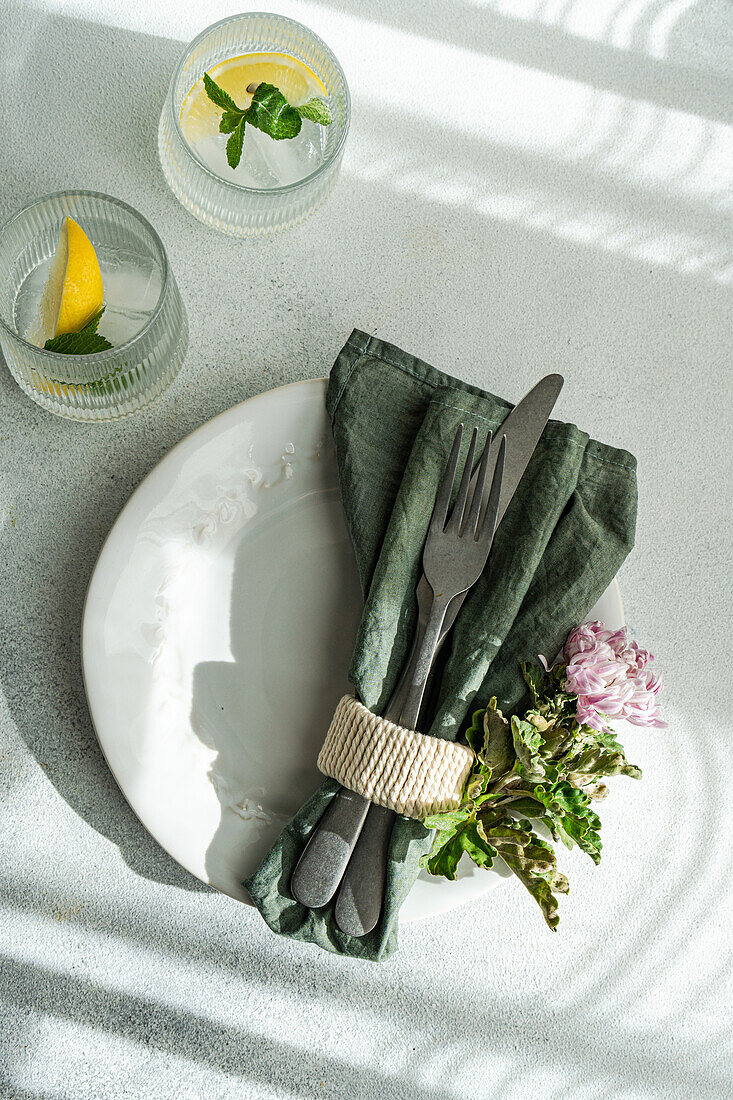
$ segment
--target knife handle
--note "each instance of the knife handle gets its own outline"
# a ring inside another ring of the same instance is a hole
[[[377,925],[382,910],[390,842],[395,815],[391,810],[379,805],[371,804],[352,856],[342,880],[334,911],[335,920],[340,930],[346,934],[357,937],[364,936]]]

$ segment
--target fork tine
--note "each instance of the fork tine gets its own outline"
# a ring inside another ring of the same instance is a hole
[[[430,533],[434,531],[442,532],[444,527],[453,487],[463,431],[463,423],[460,423],[455,436],[450,455],[437,495],[429,528]]]
[[[482,454],[475,482],[471,504],[465,530],[476,539],[478,536],[478,524],[488,472],[488,462],[492,443],[493,433],[489,430]]]
[[[485,539],[492,540],[496,528],[500,494],[505,462],[506,448],[506,436],[503,435],[501,441],[492,480],[487,507],[479,537],[481,541]]]
[[[478,429],[474,426],[456,500],[449,520],[445,529],[457,533],[461,533],[461,529],[473,467]]]

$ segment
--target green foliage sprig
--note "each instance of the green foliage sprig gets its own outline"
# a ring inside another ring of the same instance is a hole
[[[504,717],[494,697],[484,711],[477,711],[465,736],[476,757],[464,790],[463,799],[457,811],[430,816],[423,824],[437,831],[431,852],[420,861],[430,873],[455,880],[459,860],[464,852],[480,867],[490,868],[500,856],[539,904],[549,928],[555,929],[559,921],[557,895],[569,892],[568,880],[557,868],[554,847],[536,831],[539,825],[569,848],[578,846],[597,864],[601,857],[600,820],[590,805],[608,792],[603,780],[608,776],[622,774],[640,779],[641,770],[627,762],[623,749],[610,730],[598,731],[577,721],[577,697],[564,690],[565,668],[562,664],[548,671],[526,663],[521,667],[532,699],[523,716]]]
[[[226,147],[228,164],[234,169],[240,162],[243,150],[246,124],[254,126],[276,140],[291,139],[300,132],[304,118],[325,126],[330,125],[332,120],[328,107],[322,99],[314,98],[298,106],[292,106],[275,86],[266,82],[260,83],[254,91],[250,105],[245,109],[240,108],[229,94],[214,81],[206,72],[203,77],[204,87],[209,99],[223,110],[219,125],[220,132],[230,135]]]

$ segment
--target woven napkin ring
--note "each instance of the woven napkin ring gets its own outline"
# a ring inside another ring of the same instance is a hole
[[[351,695],[345,695],[339,702],[318,759],[318,767],[321,772],[370,800],[409,817],[423,819],[431,814],[455,809],[460,804],[463,788],[473,763],[473,753],[468,747],[404,728],[374,714]]]

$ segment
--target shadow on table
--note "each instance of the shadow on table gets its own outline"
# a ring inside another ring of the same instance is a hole
[[[18,730],[55,789],[92,828],[115,843],[132,871],[156,881],[199,892],[210,889],[176,863],[143,828],[118,788],[100,752],[88,712],[81,671],[80,632],[84,600],[92,568],[111,525],[135,486],[178,439],[200,423],[195,410],[179,414],[168,396],[130,422],[98,426],[65,422],[33,405],[14,383],[0,354],[0,436],[14,440],[24,467],[13,471],[17,498],[28,492],[27,508],[8,531],[0,570],[0,586],[10,610],[3,623],[0,686]],[[37,195],[77,186],[111,193],[148,212],[139,197],[149,195],[175,203],[164,182],[157,156],[157,123],[171,74],[184,43],[71,18],[11,0],[4,8],[0,74],[15,89],[13,110],[1,113],[0,135],[4,148],[17,150],[12,173],[5,173],[0,188],[0,221]],[[25,96],[22,88],[44,88],[43,98]]]
[[[158,121],[172,72],[185,45],[180,41],[143,34],[67,16],[14,0],[5,3],[1,60],[3,81],[13,89],[14,110],[4,111],[0,123],[3,148],[16,150],[12,172],[5,173],[0,194],[2,216],[46,193],[76,187],[107,192],[139,208],[142,196],[169,194],[158,162],[157,143]],[[26,88],[43,89],[43,97],[23,95]]]
[[[609,14],[607,6],[598,13],[598,37],[585,36],[575,30],[577,11],[572,3],[556,4],[535,0],[534,8],[524,2],[521,16],[513,16],[510,10],[491,10],[499,5],[482,5],[466,0],[434,0],[429,4],[394,5],[390,0],[377,0],[366,6],[359,0],[324,0],[323,6],[342,13],[346,10],[356,19],[374,27],[387,27],[421,41],[444,43],[530,69],[577,81],[597,89],[728,124],[733,96],[729,50],[713,30],[717,19],[700,3],[677,4],[674,0],[619,0]],[[705,68],[699,62],[700,53],[705,57]],[[720,25],[721,34],[730,33]]]
[[[638,938],[676,965],[665,920],[617,928],[612,972],[608,955],[588,973],[559,941],[553,948],[567,962],[561,983],[547,985],[542,975],[526,976],[516,962],[523,952],[521,928],[502,928],[502,980],[489,991],[475,980],[476,929],[471,914],[455,914],[457,940],[472,956],[455,962],[462,979],[457,987],[446,988],[447,971],[421,967],[424,932],[405,930],[403,948],[408,956],[377,965],[329,957],[309,945],[288,943],[244,922],[207,921],[205,927],[176,907],[152,925],[147,906],[132,899],[123,909],[97,892],[63,928],[65,942],[81,946],[104,934],[123,957],[131,951],[170,978],[159,994],[120,988],[116,973],[93,978],[56,967],[51,960],[33,964],[0,953],[0,981],[16,1027],[40,1014],[72,1027],[125,1040],[147,1062],[153,1054],[186,1061],[242,1084],[307,1098],[317,1094],[323,1080],[330,1096],[395,1100],[453,1100],[471,1079],[471,1096],[483,1100],[525,1095],[522,1083],[543,1072],[557,1087],[553,1099],[570,1095],[617,1096],[621,1081],[629,1094],[701,1098],[727,1095],[725,1019],[706,1021],[703,1038],[687,1034],[684,1040],[684,1078],[669,1051],[676,1040],[674,1009],[660,1006],[641,1024],[638,1000],[650,995],[639,972]],[[0,892],[13,917],[37,918],[38,884],[1,877]],[[690,975],[690,1011],[695,1011],[695,992],[725,989],[731,978],[731,965],[720,960],[715,977]],[[193,970],[197,995],[206,999],[195,1006],[172,1004],[181,959]],[[710,908],[723,898],[727,886],[718,876],[709,892],[691,891],[696,917],[715,919]],[[286,1023],[294,1042],[272,1037],[273,1013]],[[69,884],[67,897],[57,882],[50,888],[60,905],[78,898],[75,884]],[[456,947],[448,935],[437,947],[437,959],[451,959]],[[15,1065],[25,1060],[17,1043],[4,1067],[12,1075]],[[343,1043],[333,1033],[333,1012],[342,1012]],[[318,1043],[321,1036],[345,1053],[324,1052]],[[365,1062],[352,1037],[363,1034]],[[50,1085],[55,1076],[52,1063],[47,1076]]]
[[[116,844],[132,869],[148,878],[193,890],[208,889],[168,856],[142,827],[118,789],[102,757],[89,717],[81,674],[80,629],[84,600],[91,570],[111,524],[136,484],[187,428],[169,416],[154,431],[147,412],[139,415],[131,432],[126,424],[89,426],[62,421],[32,404],[12,381],[0,355],[0,436],[14,441],[25,466],[13,471],[15,500],[27,493],[27,503],[5,540],[0,583],[11,612],[3,623],[3,649],[0,685],[17,728],[58,793],[93,828]],[[8,87],[13,87],[14,109],[2,112],[0,135],[4,148],[16,150],[12,172],[4,173],[0,189],[0,221],[36,196],[70,187],[105,191],[141,207],[140,193],[168,195],[157,159],[157,121],[171,72],[182,49],[182,43],[84,21],[11,0],[4,6],[0,72]],[[43,97],[23,95],[22,88],[44,89]],[[124,455],[117,454],[114,439],[123,439]]]
[[[15,482],[17,522],[1,531],[0,588],[8,605],[3,618],[0,689],[16,727],[56,791],[94,829],[114,842],[133,871],[157,881],[195,890],[208,889],[176,863],[143,828],[119,790],[101,754],[88,711],[81,670],[81,626],[84,603],[91,572],[108,531],[133,489],[158,458],[138,450],[108,455],[110,426],[82,426],[53,416],[32,403],[13,382],[0,355],[0,407],[16,438],[23,441],[17,450],[28,473],[28,484],[23,487],[24,470],[6,470]],[[88,454],[94,454],[104,465],[90,470]]]
[[[704,1019],[705,1041],[685,1031],[683,1016],[731,976],[722,961],[674,979],[688,943],[713,934],[726,884],[724,851],[713,825],[727,797],[718,731],[685,744],[681,793],[695,792],[695,817],[682,797],[647,843],[670,849],[660,889],[631,895],[602,962],[594,943],[568,962],[561,984],[548,990],[537,975],[488,992],[467,978],[459,991],[438,986],[434,973],[396,960],[376,967],[328,958],[309,948],[273,940],[249,919],[199,923],[175,911],[169,922],[151,922],[148,910],[111,905],[99,891],[86,891],[84,909],[65,926],[70,936],[107,936],[132,951],[146,949],[161,972],[168,961],[198,963],[214,976],[213,990],[236,989],[245,1007],[232,1021],[231,1001],[188,1010],[75,973],[6,956],[0,963],[0,988],[20,1027],[37,1017],[125,1040],[142,1051],[198,1063],[215,1073],[302,1096],[317,1095],[326,1079],[332,1095],[403,1100],[451,1100],[470,1079],[478,1098],[520,1094],[523,1073],[558,1081],[557,1094],[618,1095],[619,1080],[633,1094],[726,1096],[723,1021]],[[352,254],[385,255],[378,281],[362,290],[373,302],[374,318],[399,339],[401,310],[425,311],[420,292],[426,270],[444,282],[463,277],[467,298],[457,371],[466,360],[466,342],[529,370],[570,369],[576,353],[598,364],[599,392],[608,355],[629,350],[617,335],[627,302],[644,300],[650,318],[676,314],[661,349],[638,340],[638,376],[655,378],[664,361],[668,422],[689,423],[683,332],[729,310],[728,291],[715,284],[727,255],[715,237],[714,206],[692,192],[668,200],[603,170],[616,151],[664,150],[663,118],[631,141],[637,106],[620,102],[613,125],[595,141],[602,108],[592,105],[582,131],[574,134],[575,160],[563,162],[433,127],[430,121],[356,102],[353,157],[328,208],[271,253],[260,252],[263,267],[292,247],[316,251],[328,217],[342,215],[348,199],[352,225],[334,270],[309,287],[333,310],[345,338],[353,322],[354,297],[339,296],[338,280],[348,285]],[[79,631],[86,586],[105,535],[137,482],[208,406],[195,403],[175,423],[154,412],[114,427],[83,427],[54,418],[27,401],[3,367],[0,371],[0,440],[15,439],[24,466],[10,469],[21,503],[17,525],[1,531],[0,585],[7,607],[3,624],[1,685],[14,723],[59,795],[93,828],[117,845],[129,866],[143,877],[193,890],[206,889],[161,850],[130,811],[101,757],[88,716],[80,669]],[[4,111],[0,122],[4,149],[38,144],[34,161],[22,160],[0,183],[3,215],[37,194],[80,183],[134,199],[142,184],[174,210],[158,168],[155,137],[159,110],[181,44],[5,4],[2,76],[21,110]],[[472,48],[474,36],[496,31],[497,52],[515,62],[540,67],[631,97],[690,112],[700,138],[686,172],[692,178],[714,142],[704,118],[719,119],[725,84],[597,43],[589,44],[531,22],[526,26],[460,3],[465,22],[445,16],[452,42]],[[347,974],[350,1028],[379,1028],[397,1065],[357,1064],[357,1055],[323,1055],[263,1035],[260,1014],[273,1004],[302,1025],[302,1038],[326,1034]],[[694,267],[668,260],[657,269],[642,249],[660,217],[673,233],[701,229]],[[5,878],[0,891],[5,909],[38,918],[38,885]],[[466,246],[469,267],[492,250],[494,275],[477,292],[444,243],[453,237]],[[656,432],[675,462],[666,424],[643,424],[632,392],[610,398],[623,406],[628,432]],[[686,724],[697,728],[700,698],[714,698],[713,663],[694,673]],[[221,409],[243,392],[235,352],[225,372],[210,381]],[[19,1042],[3,1067],[14,1097],[40,1100],[42,1093],[18,1084],[27,1059]],[[679,995],[638,1023],[647,983]],[[431,178],[433,163],[453,165],[459,193],[442,196]],[[502,948],[515,959],[523,959],[522,929],[504,926]],[[389,1046],[389,1035],[404,1017],[403,1038],[418,1047],[415,1060]],[[333,329],[320,319],[309,344],[315,363]],[[44,104],[26,103],[18,93],[20,80],[47,89]],[[476,945],[472,913],[453,918],[471,951]],[[421,958],[421,932],[406,930],[403,937],[410,963]],[[53,894],[70,912],[80,899],[77,882]],[[386,118],[384,138],[369,161],[369,127]],[[379,228],[395,207],[392,254]],[[218,242],[192,226],[190,236],[213,250]],[[254,308],[262,307],[268,284],[252,290]],[[558,311],[558,287],[575,286]],[[100,149],[87,149],[90,118]],[[502,1067],[494,1076],[485,1073],[490,1056]],[[67,111],[85,93],[85,112]],[[501,316],[501,332],[491,331],[490,317]],[[655,2],[645,9],[659,16],[666,5]],[[524,205],[504,201],[526,191]]]

